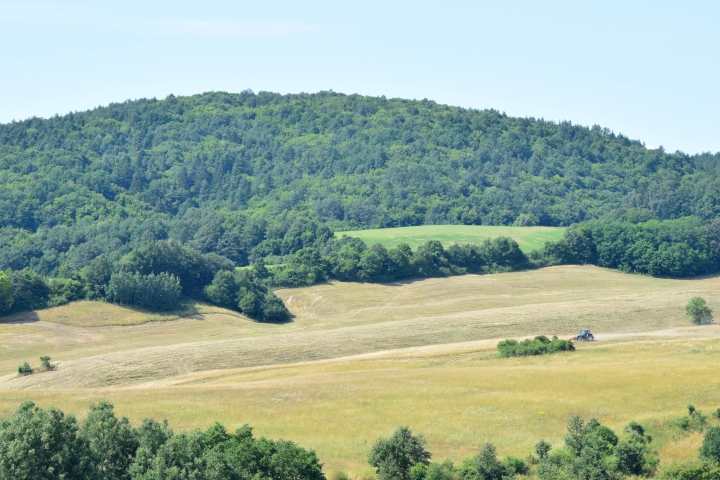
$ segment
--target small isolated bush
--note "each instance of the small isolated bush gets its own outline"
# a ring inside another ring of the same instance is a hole
[[[18,373],[21,375],[29,375],[33,373],[33,370],[29,363],[25,362],[24,364],[18,367]]]
[[[511,357],[537,355],[550,354],[565,351],[575,351],[574,345],[569,340],[562,340],[555,337],[551,340],[545,336],[538,336],[533,339],[527,339],[520,342],[508,339],[500,342],[497,346],[499,353],[501,357]]]
[[[702,432],[707,422],[707,416],[695,408],[693,404],[687,406],[688,410],[688,414],[680,417],[676,420],[676,424],[681,430]]]
[[[690,317],[692,322],[697,325],[710,324],[713,320],[712,310],[707,305],[705,300],[700,297],[693,297],[686,306],[686,314]]]
[[[42,356],[40,357],[42,368],[45,370],[51,370],[55,367],[50,363],[51,359],[49,356]]]

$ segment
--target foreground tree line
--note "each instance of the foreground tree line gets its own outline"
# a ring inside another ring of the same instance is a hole
[[[9,417],[0,419],[0,479],[9,480],[326,480],[321,464],[314,451],[305,449],[290,441],[255,438],[248,424],[231,433],[218,423],[205,430],[175,433],[167,423],[145,418],[139,427],[133,427],[127,418],[117,418],[110,402],[94,404],[82,424],[72,415],[52,407],[45,410],[28,401],[24,403]],[[639,423],[631,422],[619,435],[593,418],[586,421],[575,415],[569,422],[563,446],[555,447],[542,439],[536,444],[534,453],[523,459],[514,457],[499,458],[493,444],[484,444],[476,455],[456,465],[449,461],[434,463],[423,435],[414,435],[408,427],[399,427],[391,437],[379,439],[371,448],[367,462],[376,469],[378,480],[510,480],[524,477],[545,480],[614,480],[655,476],[659,462],[656,452],[651,448],[652,438]],[[720,476],[720,427],[705,427],[706,419],[693,407],[689,415],[692,419],[682,417],[677,421],[687,430],[691,425],[706,432],[698,460],[682,464],[671,464],[661,470],[658,478],[665,480],[717,480]],[[344,480],[349,478],[344,472],[334,472],[332,480]]]

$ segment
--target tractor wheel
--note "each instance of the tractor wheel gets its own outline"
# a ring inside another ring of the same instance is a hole
[[[594,337],[591,333],[589,336],[588,334],[587,341],[594,341]]]

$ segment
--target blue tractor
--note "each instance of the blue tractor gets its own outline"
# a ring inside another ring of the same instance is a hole
[[[583,329],[580,334],[577,335],[570,338],[570,341],[585,342],[590,341],[594,341],[594,337],[592,333],[591,333],[589,329]]]

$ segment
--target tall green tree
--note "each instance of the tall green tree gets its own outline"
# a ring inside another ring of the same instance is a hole
[[[402,426],[397,428],[391,437],[378,439],[373,445],[368,460],[369,464],[377,469],[379,480],[410,480],[410,469],[418,463],[429,464],[431,454],[424,448],[426,441],[423,435],[414,435],[408,427]]]
[[[92,478],[93,472],[92,458],[87,443],[79,434],[78,423],[73,415],[66,415],[61,411],[52,407],[46,410],[41,409],[31,402],[24,402],[11,416],[0,420],[0,478],[10,480],[55,480],[59,479],[78,480]]]
[[[113,405],[105,401],[91,405],[90,410],[80,429],[80,435],[88,444],[97,477],[108,480],[127,480],[131,478],[128,469],[139,446],[138,435],[126,417],[119,419],[115,416]]]

